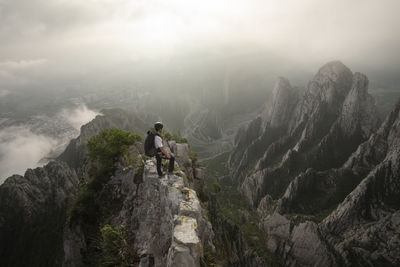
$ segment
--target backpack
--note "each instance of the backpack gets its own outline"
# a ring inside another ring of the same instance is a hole
[[[152,131],[148,131],[147,134],[147,136],[144,143],[144,149],[146,156],[153,157],[156,155],[156,149],[154,143],[155,135]]]

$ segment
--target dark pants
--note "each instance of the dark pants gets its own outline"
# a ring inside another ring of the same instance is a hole
[[[161,167],[162,163],[162,159],[167,159],[162,152],[157,152],[156,156],[157,164],[157,172],[160,177],[162,175],[162,171]],[[168,172],[173,172],[174,170],[174,165],[175,159],[173,154],[171,152],[171,158],[169,160],[169,165]]]

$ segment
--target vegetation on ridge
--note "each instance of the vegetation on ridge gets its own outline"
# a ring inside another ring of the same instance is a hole
[[[89,139],[87,143],[90,167],[89,174],[89,182],[81,181],[76,199],[72,204],[68,212],[68,221],[70,225],[79,224],[85,235],[87,248],[83,261],[87,266],[129,266],[129,262],[133,260],[133,254],[127,252],[124,245],[126,242],[125,232],[121,226],[114,228],[108,225],[112,210],[110,206],[111,202],[105,186],[117,168],[116,164],[123,158],[127,158],[128,163],[136,163],[142,161],[132,160],[135,156],[130,155],[130,146],[141,140],[141,136],[119,129],[106,129]]]

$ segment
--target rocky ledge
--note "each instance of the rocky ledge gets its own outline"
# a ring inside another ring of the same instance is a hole
[[[167,174],[160,179],[157,174],[154,160],[146,160],[142,179],[135,178],[136,169],[132,166],[119,171],[110,180],[106,186],[111,190],[112,202],[122,202],[122,208],[110,219],[114,226],[124,225],[129,236],[133,236],[132,240],[128,245],[134,250],[137,257],[136,265],[141,267],[150,266],[168,266],[181,267],[200,266],[200,260],[203,255],[203,248],[206,244],[213,247],[212,241],[213,235],[212,228],[206,216],[206,211],[201,206],[195,191],[185,185],[186,176],[184,172],[179,171],[174,174]],[[64,266],[79,266],[82,258],[81,251],[85,251],[85,237],[79,227],[65,229],[64,244],[65,257]]]

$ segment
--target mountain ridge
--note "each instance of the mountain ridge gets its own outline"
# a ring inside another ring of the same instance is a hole
[[[360,73],[353,73],[340,62],[335,61],[323,66],[310,83],[296,107],[285,105],[291,115],[286,115],[284,111],[263,113],[264,129],[259,117],[252,122],[247,131],[239,133],[236,151],[231,154],[230,163],[233,178],[242,193],[256,209],[261,218],[261,224],[268,236],[267,246],[275,255],[283,266],[395,266],[399,264],[400,254],[396,246],[400,243],[398,231],[398,216],[400,199],[399,180],[399,119],[400,101],[380,126],[373,99],[368,93],[368,78]],[[260,151],[247,168],[249,150],[258,145]],[[286,103],[276,95],[272,102]],[[283,122],[274,118],[274,114],[282,114]],[[282,87],[282,78],[277,83],[276,88]],[[247,148],[240,145],[245,143],[251,145]],[[237,154],[242,154],[243,158],[238,160]],[[255,128],[258,135],[253,134]],[[246,172],[241,171],[242,165]],[[278,127],[274,121],[279,121]]]

